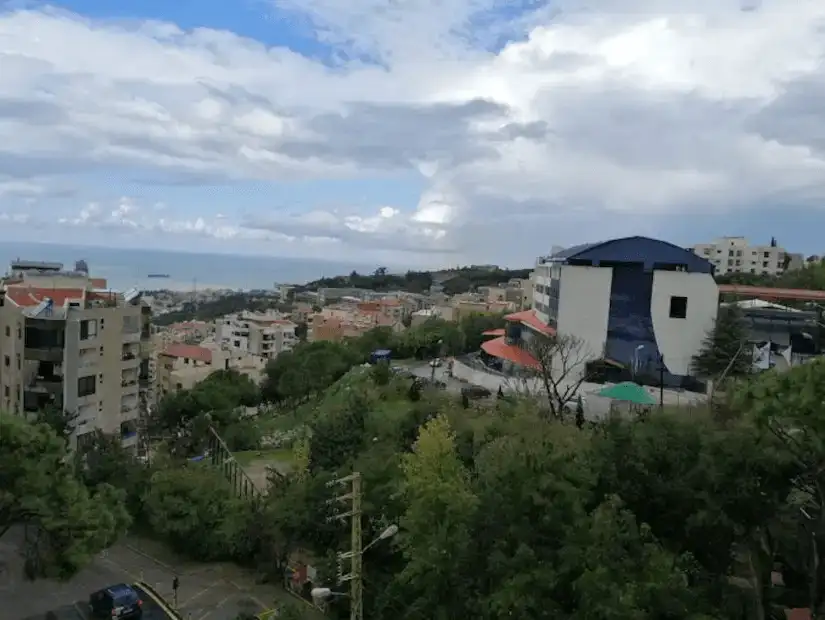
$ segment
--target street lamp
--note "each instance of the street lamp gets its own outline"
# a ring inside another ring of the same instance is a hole
[[[351,580],[353,584],[357,584],[357,587],[353,587],[353,591],[352,595],[346,593],[333,591],[329,588],[323,587],[313,588],[310,593],[313,600],[319,601],[323,601],[333,597],[352,596],[351,606],[351,618],[360,617],[355,610],[361,610],[362,600],[361,579],[363,578],[360,569],[347,577],[339,578],[339,583],[347,580]],[[362,548],[355,557],[363,556],[366,551],[379,542],[390,538],[394,536],[398,533],[399,529],[397,525],[391,524],[384,529],[374,540]]]
[[[321,587],[319,588],[313,588],[310,593],[311,597],[315,600],[322,601],[333,597],[340,596],[348,596],[348,594],[343,592],[337,592],[330,589],[330,588]]]
[[[380,533],[378,537],[364,547],[361,551],[362,555],[369,549],[376,544],[382,541],[390,538],[394,536],[398,533],[399,529],[397,525],[391,524]]]

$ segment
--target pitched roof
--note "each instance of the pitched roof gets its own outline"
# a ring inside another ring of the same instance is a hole
[[[507,344],[504,337],[498,337],[482,343],[481,347],[484,352],[491,356],[506,360],[512,363],[529,368],[539,368],[539,362],[528,352],[517,346]]]
[[[536,316],[533,310],[526,310],[523,311],[507,315],[503,318],[507,321],[514,322],[520,322],[534,330],[544,334],[552,336],[556,333],[556,330],[552,327],[545,324]]]
[[[6,298],[19,307],[31,307],[36,306],[47,298],[51,299],[55,307],[61,307],[65,304],[67,300],[80,300],[84,298],[85,289],[53,289],[37,288],[25,286],[7,286],[6,291]]]
[[[191,345],[176,343],[168,345],[162,354],[170,357],[179,358],[187,358],[206,363],[212,363],[212,350],[195,345]]]

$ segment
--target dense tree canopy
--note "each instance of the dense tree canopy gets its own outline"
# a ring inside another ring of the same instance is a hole
[[[31,424],[16,416],[0,412],[0,537],[15,525],[24,525],[30,530],[26,550],[28,576],[44,576],[69,577],[89,562],[94,555],[111,544],[129,526],[130,518],[125,508],[124,493],[104,482],[88,488],[76,477],[65,441],[46,424]]]
[[[260,442],[260,433],[256,430],[254,421],[245,417],[245,409],[257,406],[261,399],[260,390],[251,378],[235,370],[218,370],[192,388],[171,392],[162,398],[152,419],[151,432],[155,437],[167,439],[171,447],[182,456],[191,456],[201,453],[208,440],[208,429],[210,425],[222,433],[232,449],[254,449]]]
[[[351,287],[379,291],[399,290],[414,293],[423,293],[428,291],[434,282],[433,272],[423,272],[409,271],[404,274],[388,274],[386,268],[380,267],[371,274],[360,274],[354,271],[348,276],[339,276],[313,281],[300,288],[310,290],[316,290],[320,288],[338,288]],[[507,269],[476,267],[470,266],[451,269],[446,272],[440,272],[445,291],[449,294],[457,294],[474,290],[482,286],[494,286],[514,278],[525,279],[529,277],[530,269]]]
[[[478,351],[483,339],[482,332],[502,326],[503,320],[501,315],[472,314],[455,323],[433,318],[401,332],[396,332],[386,327],[375,328],[360,337],[338,342],[323,341],[299,344],[295,349],[281,354],[267,365],[261,391],[263,400],[275,403],[300,404],[310,397],[321,393],[344,375],[353,366],[367,362],[374,351],[381,349],[389,349],[394,359],[431,359],[435,357]]]

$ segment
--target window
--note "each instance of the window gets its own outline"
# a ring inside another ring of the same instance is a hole
[[[669,314],[670,318],[685,319],[687,315],[687,303],[688,301],[687,297],[677,296],[672,296],[670,299],[670,309]]]
[[[96,377],[93,375],[89,376],[78,378],[78,397],[83,397],[95,394],[96,392]]]
[[[80,325],[80,339],[85,340],[95,338],[97,335],[97,321],[93,319],[82,321]]]
[[[4,386],[4,394],[7,399],[10,395],[10,390],[9,386]]]
[[[6,367],[10,367],[10,357],[7,355],[5,355],[4,358],[4,364]]]

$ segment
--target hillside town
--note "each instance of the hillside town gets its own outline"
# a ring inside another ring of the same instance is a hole
[[[402,543],[424,554],[435,544],[426,515],[452,501],[450,528],[472,528],[491,544],[510,535],[470,507],[485,502],[491,515],[508,511],[503,496],[514,492],[512,523],[523,510],[556,511],[541,498],[568,493],[577,513],[595,510],[593,529],[562,513],[561,547],[541,550],[557,563],[584,543],[595,554],[621,534],[635,553],[659,553],[669,567],[661,577],[634,576],[666,591],[676,583],[698,597],[679,618],[756,617],[755,610],[811,619],[810,609],[825,607],[825,596],[799,586],[816,571],[786,537],[761,541],[772,550],[749,566],[738,561],[759,528],[810,526],[809,513],[825,514],[825,497],[800,485],[819,463],[791,459],[797,448],[787,429],[816,427],[822,401],[825,289],[823,261],[791,255],[776,244],[749,246],[742,238],[725,238],[689,249],[649,237],[635,236],[551,250],[529,269],[508,270],[488,265],[429,272],[358,274],[255,291],[114,291],[87,266],[16,259],[2,282],[2,367],[4,437],[18,465],[19,503],[31,492],[64,494],[70,487],[102,517],[84,555],[35,555],[25,569],[38,578],[49,578],[57,560],[69,578],[110,548],[128,559],[103,564],[133,575],[140,560],[113,540],[124,533],[117,514],[144,524],[156,539],[191,560],[238,562],[267,574],[276,603],[255,603],[261,615],[222,611],[220,619],[265,618],[289,608],[297,619],[353,608],[330,599],[332,577],[323,560],[331,550],[361,571],[347,545],[361,546],[362,477],[369,481],[365,523],[375,544],[402,532]],[[480,607],[472,600],[431,600],[391,567],[399,557],[390,549],[382,582],[444,617],[467,617]],[[187,599],[179,605],[177,571],[166,568],[174,588],[137,579],[130,587],[165,618],[180,619],[182,611],[213,614]],[[329,485],[340,485],[345,519],[358,518],[357,539],[315,534],[319,523],[329,521]],[[466,558],[461,579],[508,593],[508,582],[485,586],[486,576],[473,568],[474,546],[462,538],[450,554]],[[745,500],[760,504],[753,516],[723,502],[743,476],[749,477]],[[44,467],[82,457],[82,465],[41,476],[28,454],[54,453]],[[650,610],[634,617],[656,617],[688,591],[678,589],[665,603],[635,599],[628,608]],[[540,480],[563,467],[577,481],[574,489],[547,491]],[[648,543],[641,528],[600,534],[601,514],[611,528],[643,518],[658,538]],[[392,600],[373,593],[361,600],[377,617],[390,618]],[[519,528],[512,543],[543,548],[528,525]],[[79,511],[78,521],[57,519],[39,528],[89,528]],[[689,543],[699,568],[682,568],[678,549]],[[694,499],[672,506],[670,479],[685,479],[678,492]],[[568,610],[587,609],[597,590],[564,603]],[[672,523],[692,523],[714,510],[714,522],[672,532]],[[570,579],[583,580],[590,560],[574,559]],[[512,600],[511,609],[532,609],[538,602],[524,593]],[[702,541],[721,528],[727,542],[716,550]],[[436,558],[440,579],[452,579],[457,568]],[[17,507],[4,524],[8,529],[29,517]],[[755,575],[772,581],[756,596],[749,584]],[[14,604],[29,609],[31,596],[20,595]],[[614,568],[617,588],[629,569]],[[291,607],[280,600],[284,592],[301,603]],[[585,461],[560,456],[572,447]],[[658,554],[638,561],[663,566]],[[702,590],[699,579],[712,580],[716,589]],[[707,479],[726,480],[709,492]],[[275,544],[277,559],[262,553]],[[665,484],[657,472],[672,468]]]

